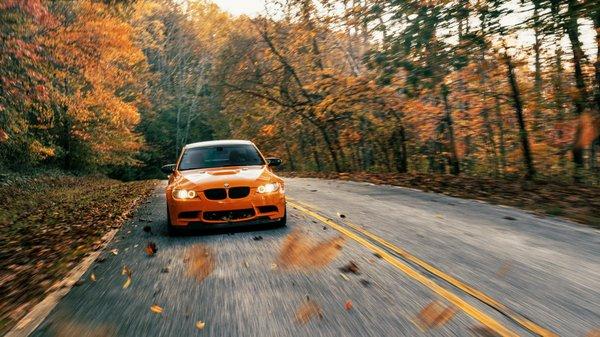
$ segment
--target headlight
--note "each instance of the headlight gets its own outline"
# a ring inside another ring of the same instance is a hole
[[[262,185],[257,188],[257,192],[262,194],[267,193],[271,193],[277,191],[279,188],[279,183],[269,183]]]
[[[195,191],[191,190],[180,189],[176,189],[174,190],[173,191],[173,197],[176,199],[192,199],[196,197],[197,195],[197,193]]]

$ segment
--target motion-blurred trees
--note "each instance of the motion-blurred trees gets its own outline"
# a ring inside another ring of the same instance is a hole
[[[317,0],[269,0],[264,15],[232,17],[207,0],[161,0],[48,2],[40,0],[5,0],[0,7],[0,76],[0,151],[3,168],[52,164],[71,169],[107,168],[124,177],[156,175],[161,164],[175,161],[183,144],[215,138],[249,138],[270,154],[283,156],[290,170],[426,172],[498,176],[557,176],[596,183],[600,180],[599,154],[600,88],[600,3],[589,0],[453,0],[449,1]]]

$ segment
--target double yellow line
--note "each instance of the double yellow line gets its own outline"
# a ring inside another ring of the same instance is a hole
[[[343,223],[351,230],[313,211],[306,205],[296,200],[291,201],[288,196],[288,203],[295,208],[304,213],[326,224],[379,255],[386,261],[420,283],[424,285],[490,329],[502,336],[518,336],[518,334],[510,330],[489,316],[474,307],[455,294],[442,287],[413,268],[388,253],[386,249],[419,266],[432,274],[496,310],[530,332],[539,336],[550,337],[559,336],[554,333],[536,324],[480,291],[447,274],[378,236],[369,232],[358,226],[347,221]],[[365,236],[357,235],[355,231]],[[379,244],[373,244],[369,239]]]

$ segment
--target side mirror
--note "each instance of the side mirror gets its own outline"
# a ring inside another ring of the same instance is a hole
[[[175,170],[176,165],[174,164],[169,164],[161,167],[161,171],[166,174],[168,175],[172,174]]]
[[[268,157],[270,158],[266,158],[267,162],[268,162],[268,166],[272,166],[273,167],[278,166],[282,164],[282,160],[278,158],[272,157]]]

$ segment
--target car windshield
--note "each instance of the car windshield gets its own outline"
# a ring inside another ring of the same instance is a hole
[[[241,166],[264,165],[265,163],[255,146],[248,144],[240,144],[238,145],[231,145],[203,147],[191,148],[186,150],[183,155],[179,166],[179,170],[185,170],[209,168],[214,168],[230,166]]]

